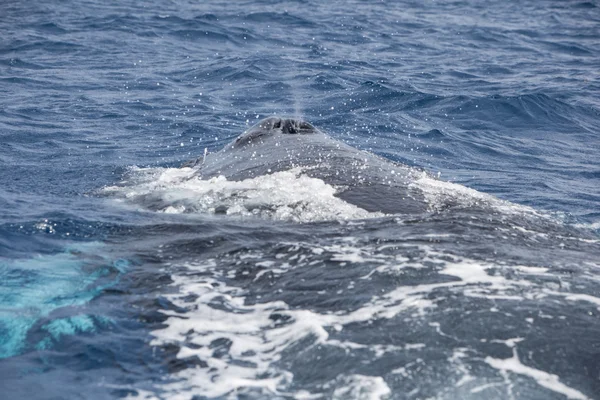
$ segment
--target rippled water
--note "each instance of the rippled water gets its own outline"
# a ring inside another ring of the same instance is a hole
[[[11,398],[194,398],[592,399],[600,397],[599,255],[600,153],[600,15],[597,2],[355,2],[274,1],[226,2],[177,0],[162,2],[3,2],[0,11],[0,389]],[[201,180],[181,163],[219,150],[255,122],[270,115],[300,116],[341,142],[415,168],[414,186],[423,193],[427,212],[392,215],[374,214],[334,196],[344,189],[315,178],[302,167],[239,181],[225,177]]]

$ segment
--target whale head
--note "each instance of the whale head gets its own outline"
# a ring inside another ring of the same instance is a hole
[[[319,179],[336,188],[336,196],[367,211],[390,213],[422,212],[427,208],[421,194],[412,189],[410,184],[418,173],[406,166],[394,163],[370,153],[355,148],[335,139],[302,119],[277,117],[273,116],[262,120],[244,132],[218,152],[209,154],[187,165],[196,168],[196,176],[205,179],[221,176],[233,181],[240,181],[295,168],[299,168],[307,177]]]
[[[236,138],[232,146],[235,147],[241,147],[256,142],[257,140],[261,140],[278,135],[305,135],[318,133],[322,133],[309,123],[300,119],[292,118],[269,117],[261,121]]]

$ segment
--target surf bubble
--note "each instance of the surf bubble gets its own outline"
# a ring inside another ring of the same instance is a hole
[[[354,399],[359,400],[377,400],[386,398],[393,392],[382,378],[355,374],[350,376],[341,378],[340,386],[335,389],[331,399],[338,400]]]
[[[326,328],[335,323],[336,316],[316,313],[305,309],[293,309],[283,301],[247,304],[244,289],[226,284],[219,278],[218,263],[215,259],[199,263],[187,264],[184,274],[173,276],[173,284],[179,288],[179,293],[168,298],[175,304],[188,310],[183,314],[171,311],[162,311],[170,316],[165,323],[165,327],[153,332],[155,338],[150,344],[154,346],[173,344],[181,346],[176,358],[184,360],[196,358],[202,361],[200,368],[188,368],[171,375],[173,382],[160,385],[155,393],[156,397],[140,390],[139,395],[130,398],[154,398],[187,399],[197,396],[209,398],[227,397],[232,394],[247,394],[252,398],[262,398],[275,395],[298,399],[312,399],[323,398],[322,393],[314,393],[303,389],[291,390],[294,374],[278,365],[288,351],[302,353],[321,346],[352,347],[352,344],[330,339]],[[343,374],[324,384],[319,391],[330,395],[334,399],[381,399],[392,393],[382,377],[357,374]],[[193,305],[189,301],[190,296],[194,296]]]
[[[434,211],[445,209],[445,208],[455,206],[467,208],[473,207],[488,208],[496,210],[506,214],[530,214],[540,215],[537,211],[530,207],[497,198],[493,196],[462,185],[437,179],[424,172],[415,176],[415,180],[409,184],[409,187],[418,189],[423,195],[430,208]]]
[[[175,346],[179,349],[176,357],[192,366],[172,373],[167,382],[155,387],[158,398],[227,397],[236,395],[251,398],[277,397],[303,399],[322,398],[379,399],[390,395],[398,382],[447,371],[440,388],[451,394],[469,394],[516,390],[523,384],[532,385],[577,399],[585,397],[560,377],[524,364],[527,360],[516,357],[516,346],[529,347],[529,330],[522,331],[522,336],[499,340],[493,331],[485,332],[477,343],[463,344],[443,316],[453,309],[446,304],[451,299],[457,299],[456,307],[482,301],[490,304],[489,315],[493,319],[504,304],[516,302],[540,305],[562,298],[569,303],[584,302],[587,308],[598,304],[598,298],[557,288],[540,279],[548,274],[549,268],[517,264],[503,264],[454,255],[427,245],[397,242],[393,252],[379,243],[365,243],[355,237],[342,237],[319,243],[280,243],[278,252],[269,256],[256,249],[221,255],[217,258],[178,264],[172,277],[176,290],[166,297],[177,307],[163,311],[168,317],[162,328],[153,332],[152,346]],[[342,309],[292,305],[287,294],[261,297],[265,292],[251,292],[265,286],[269,292],[277,292],[302,276],[302,271],[316,268],[333,273],[330,286],[320,283],[315,296],[322,292],[330,304],[364,294],[364,301]],[[406,326],[418,327],[418,335],[406,336],[412,340],[388,341],[389,337],[374,335],[366,343],[360,332],[363,328],[399,322]],[[333,355],[329,360],[367,360],[375,366],[381,360],[405,360],[400,364],[390,364],[388,370],[353,363],[337,372],[326,371],[328,361],[318,361],[327,354]],[[302,385],[295,363],[325,369],[308,388]],[[399,284],[368,292],[359,284],[361,280],[396,280]],[[480,342],[503,344],[514,350],[513,357],[494,348],[476,345]],[[228,266],[236,266],[241,262],[249,267],[241,282]],[[423,362],[430,354],[438,354],[435,359],[443,360],[443,365]],[[452,348],[440,347],[440,338],[462,346]],[[533,382],[523,383],[521,377],[532,378]],[[400,253],[411,257],[396,257]]]
[[[117,186],[105,187],[102,191],[107,194],[114,195],[126,203],[152,211],[175,214],[223,214],[241,217],[258,217],[275,220],[299,222],[316,222],[321,221],[363,219],[383,216],[383,214],[370,212],[342,200],[335,196],[339,189],[317,178],[312,178],[304,174],[301,167],[239,181],[233,181],[221,176],[204,180],[197,177],[194,170],[190,168],[132,168],[128,177]]]
[[[244,389],[257,391],[270,394],[278,393],[278,388],[291,380],[291,374],[275,369],[272,365],[280,359],[281,352],[303,329],[293,330],[288,326],[275,325],[272,317],[273,313],[287,309],[287,304],[279,302],[274,302],[249,306],[245,304],[242,288],[225,285],[217,279],[209,276],[195,280],[187,275],[174,276],[174,284],[180,288],[179,295],[170,299],[175,303],[190,308],[181,296],[191,295],[195,297],[193,308],[185,314],[185,319],[174,313],[166,322],[166,328],[153,332],[155,338],[151,344],[157,346],[170,343],[177,343],[182,345],[177,357],[181,359],[197,357],[205,362],[204,368],[192,368],[181,371],[174,376],[175,382],[162,386],[159,391],[168,394],[168,398],[188,398],[197,395],[213,398]],[[187,265],[188,271],[192,274],[211,271],[215,273],[216,263],[214,259],[207,262]],[[316,338],[323,335],[321,328],[315,326]],[[312,327],[304,327],[310,331]]]
[[[557,375],[524,365],[519,358],[516,347],[508,345],[513,349],[513,355],[511,358],[499,359],[488,356],[483,360],[493,368],[499,371],[509,384],[507,385],[511,390],[509,393],[511,398],[515,397],[512,392],[512,387],[510,383],[509,373],[526,377],[533,379],[539,385],[555,393],[560,394],[569,399],[580,400],[591,400],[581,392],[563,383]]]

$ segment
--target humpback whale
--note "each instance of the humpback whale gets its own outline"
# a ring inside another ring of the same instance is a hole
[[[595,393],[598,383],[588,372],[591,364],[587,355],[596,344],[600,326],[590,323],[598,309],[597,261],[600,253],[597,236],[584,233],[535,211],[456,184],[432,179],[421,171],[351,147],[299,119],[272,117],[259,122],[221,149],[187,164],[188,168],[150,168],[133,172],[123,188],[109,189],[138,206],[164,213],[251,215],[301,223],[275,224],[258,219],[174,218],[164,214],[139,228],[139,243],[172,274],[173,283],[181,288],[168,297],[166,328],[153,331],[158,345],[170,349],[168,364],[184,386],[165,389],[176,395],[184,392],[217,397],[269,386],[256,398],[290,393],[297,387],[331,397],[332,387],[345,388],[350,384],[346,377],[358,376],[362,381],[372,369],[379,383],[402,395],[405,388],[418,386],[430,398],[444,393],[453,398],[477,397],[486,387],[488,398],[503,398],[514,389],[537,398],[552,395],[547,389],[578,399],[588,399],[579,389]],[[395,215],[381,217],[347,212],[360,223],[339,223],[336,213],[320,218],[321,204],[335,211],[351,204],[369,211]],[[327,373],[308,383],[302,379],[308,361]],[[311,194],[327,198],[325,203],[311,202]],[[279,201],[280,192],[293,195]],[[394,372],[406,366],[407,375]],[[557,353],[565,360],[557,367]],[[377,355],[382,347],[389,355]]]
[[[426,212],[427,206],[420,191],[410,185],[422,172],[410,167],[396,163],[373,154],[357,149],[331,137],[306,121],[290,118],[269,117],[259,122],[216,153],[212,153],[183,165],[197,168],[197,176],[204,180],[222,175],[231,180],[241,180],[300,167],[307,176],[320,179],[338,189],[336,196],[369,212],[380,212],[389,214]]]

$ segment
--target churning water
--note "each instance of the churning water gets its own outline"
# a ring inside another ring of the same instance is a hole
[[[159,2],[2,1],[0,12],[0,396],[9,399],[221,399],[600,399],[600,83],[600,9],[597,2],[563,1],[446,2],[272,1],[231,2],[178,0]],[[182,162],[216,152],[256,121],[270,115],[300,116],[336,139],[414,169],[410,185],[422,193],[426,212],[393,215],[362,209],[335,196],[345,189],[314,177],[302,166],[241,180],[218,177],[202,179]]]

